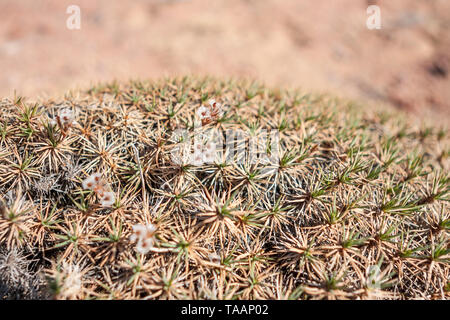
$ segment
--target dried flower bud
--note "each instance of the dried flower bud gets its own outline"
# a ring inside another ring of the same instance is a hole
[[[94,188],[98,185],[101,180],[101,175],[98,173],[94,173],[85,179],[82,183],[83,188],[86,189],[94,190]]]
[[[135,242],[137,241],[136,247],[136,251],[142,254],[145,254],[153,247],[156,240],[154,236],[155,236],[155,232],[157,228],[152,224],[143,225],[139,224],[132,227],[134,232],[130,238],[131,241]]]
[[[67,108],[62,108],[64,109],[60,109],[57,117],[58,117],[60,121],[63,126],[69,126],[73,124],[74,122],[74,114],[72,110]]]
[[[108,192],[104,192],[100,199],[100,201],[101,205],[105,207],[109,207],[113,205],[115,202],[115,194],[111,191],[106,191]]]
[[[197,116],[201,119],[202,123],[202,125],[205,125],[212,122],[217,120],[223,114],[221,104],[218,103],[213,99],[209,101],[209,106],[201,106],[197,111]]]
[[[210,112],[209,108],[202,106],[197,110],[197,114],[198,116],[201,120],[210,118],[211,115]]]
[[[214,263],[219,264],[221,262],[221,258],[218,254],[214,253],[212,253],[208,255],[209,260]]]
[[[155,241],[151,238],[147,239],[143,239],[137,243],[136,247],[136,251],[142,254],[146,254],[153,246],[154,242]]]
[[[95,173],[85,179],[82,183],[83,188],[93,190],[100,200],[100,205],[107,207],[112,206],[115,202],[116,198],[114,192],[112,192],[110,186],[104,181],[99,173]]]

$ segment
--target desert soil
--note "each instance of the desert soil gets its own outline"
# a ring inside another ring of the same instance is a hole
[[[35,97],[61,94],[69,89],[84,88],[98,81],[135,78],[157,78],[168,75],[196,74],[222,76],[252,77],[273,86],[299,87],[327,92],[376,103],[386,103],[418,114],[448,119],[450,112],[450,0],[398,0],[394,1],[340,0],[189,0],[179,1],[147,0],[125,1],[97,0],[1,0],[0,5],[0,97],[12,97],[15,89],[18,94]],[[366,9],[371,3],[381,6],[382,29],[370,31],[366,26]],[[71,30],[66,27],[67,7],[73,3],[81,7],[81,30]]]

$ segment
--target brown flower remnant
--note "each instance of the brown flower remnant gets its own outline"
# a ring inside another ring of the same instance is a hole
[[[202,125],[206,125],[214,121],[217,121],[222,114],[223,114],[222,109],[222,105],[216,102],[215,100],[211,99],[209,102],[209,106],[202,106],[197,110],[197,114],[201,120],[202,121]]]
[[[95,173],[90,176],[83,181],[83,188],[93,190],[99,198],[102,206],[109,207],[113,205],[115,201],[115,196],[114,192],[112,192],[110,187],[108,183],[103,179],[99,173]]]
[[[137,241],[136,247],[136,251],[142,254],[145,254],[153,247],[156,240],[155,237],[155,233],[157,229],[153,224],[149,224],[145,225],[138,224],[133,226],[133,230],[134,232],[130,238],[132,242]]]

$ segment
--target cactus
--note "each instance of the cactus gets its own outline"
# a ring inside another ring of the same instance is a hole
[[[449,297],[450,266],[449,261],[449,139],[446,129],[418,122],[406,114],[382,108],[370,108],[330,96],[304,93],[298,90],[270,89],[256,82],[185,77],[158,81],[136,81],[96,85],[86,92],[71,91],[61,100],[31,102],[21,97],[1,100],[0,107],[0,248],[4,254],[21,252],[48,279],[43,294],[62,299],[377,299],[444,299]],[[230,133],[238,133],[230,145],[226,139]],[[0,265],[0,277],[5,277],[7,267]],[[185,135],[174,135],[180,128]],[[259,153],[249,152],[256,146]]]

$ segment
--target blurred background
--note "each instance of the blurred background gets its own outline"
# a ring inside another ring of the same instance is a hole
[[[172,75],[194,74],[220,76],[251,77],[272,86],[300,87],[376,103],[385,103],[420,115],[425,114],[448,119],[450,112],[450,0],[338,0],[151,0],[0,0],[0,97],[12,97],[15,91],[30,98],[61,94],[70,89],[85,88],[98,81],[156,78]],[[370,30],[366,27],[367,7],[374,4],[381,7],[381,30]],[[70,15],[66,11],[71,4],[81,8],[81,29],[67,29],[66,22]]]

